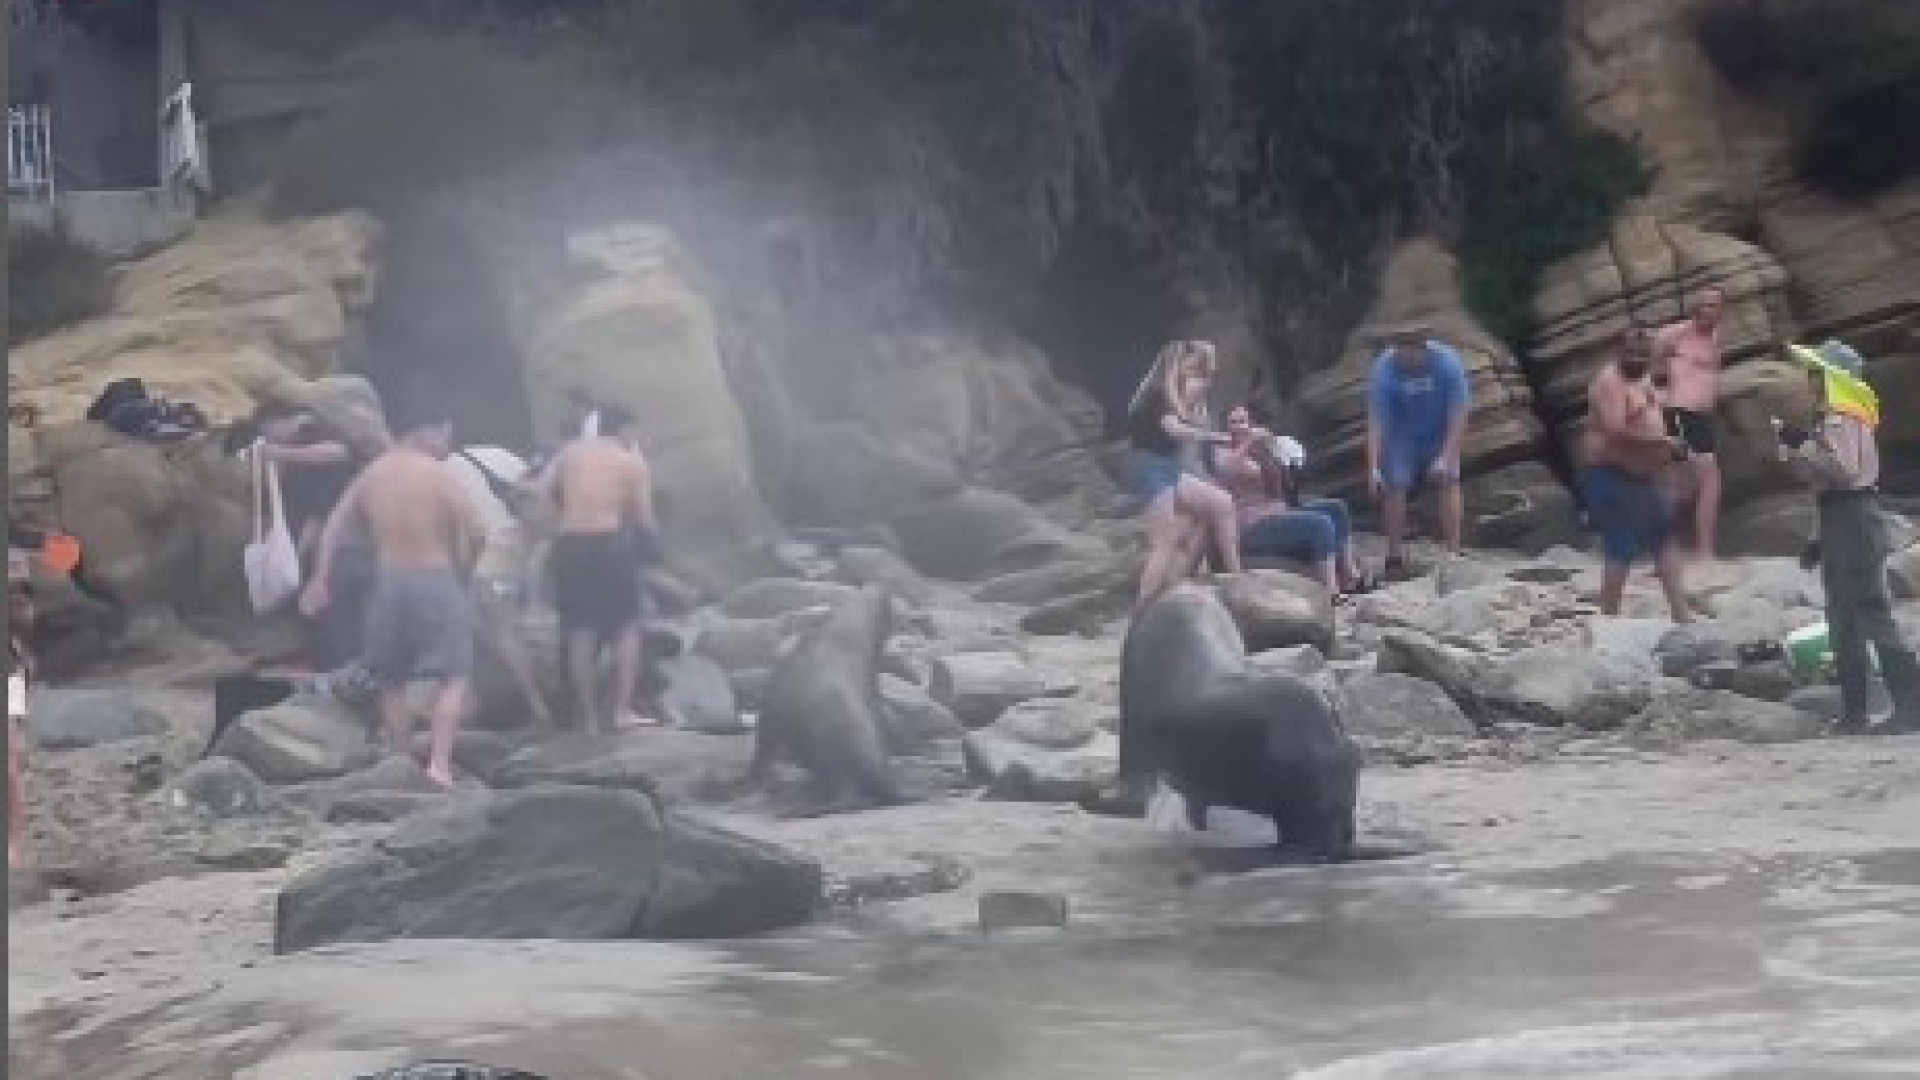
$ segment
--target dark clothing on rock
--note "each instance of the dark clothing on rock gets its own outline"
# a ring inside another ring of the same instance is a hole
[[[1819,536],[1823,583],[1826,590],[1828,633],[1842,695],[1844,720],[1859,721],[1867,716],[1872,670],[1871,646],[1895,706],[1896,721],[1904,723],[1920,722],[1920,662],[1904,640],[1896,622],[1886,576],[1886,563],[1891,551],[1890,534],[1873,489],[1823,491],[1819,497]]]

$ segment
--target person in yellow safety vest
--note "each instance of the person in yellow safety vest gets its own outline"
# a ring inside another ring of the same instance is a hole
[[[1803,557],[1803,565],[1820,567],[1826,595],[1828,634],[1842,696],[1842,712],[1836,730],[1845,733],[1899,733],[1920,731],[1920,661],[1904,640],[1894,617],[1885,569],[1892,547],[1890,525],[1881,509],[1877,488],[1880,464],[1875,432],[1881,415],[1877,394],[1864,378],[1864,363],[1857,352],[1840,341],[1830,340],[1815,348],[1792,344],[1789,353],[1808,370],[1821,413],[1816,427],[1806,431],[1775,421],[1781,457],[1812,483],[1818,493],[1818,533]],[[1895,707],[1891,720],[1873,729],[1868,714],[1872,664],[1870,646],[1877,658]]]

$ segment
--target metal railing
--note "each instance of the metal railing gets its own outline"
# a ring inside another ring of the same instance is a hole
[[[55,193],[54,158],[51,134],[51,112],[47,105],[9,106],[8,113],[7,158],[9,198],[43,202],[52,201]]]

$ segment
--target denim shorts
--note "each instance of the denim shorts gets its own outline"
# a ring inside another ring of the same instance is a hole
[[[1130,486],[1133,494],[1140,499],[1143,508],[1152,504],[1177,486],[1182,472],[1180,462],[1171,455],[1135,449],[1129,453],[1128,467]]]

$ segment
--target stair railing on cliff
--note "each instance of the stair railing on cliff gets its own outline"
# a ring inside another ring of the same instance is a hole
[[[9,106],[7,149],[9,199],[36,202],[52,202],[55,195],[55,173],[50,110],[44,103]]]

